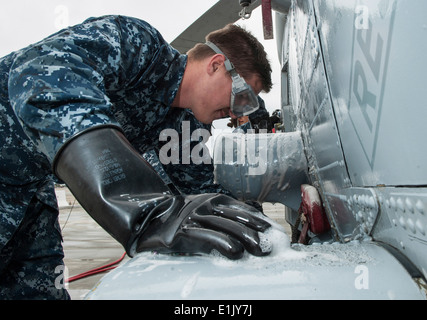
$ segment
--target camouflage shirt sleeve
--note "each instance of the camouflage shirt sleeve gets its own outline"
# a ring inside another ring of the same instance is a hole
[[[128,89],[151,68],[151,61],[158,51],[163,41],[157,31],[148,24],[140,20],[117,16],[109,16],[89,20],[79,25],[61,31],[40,42],[18,52],[10,71],[9,82],[9,98],[12,106],[28,136],[37,144],[39,149],[52,160],[63,143],[77,133],[90,127],[106,124],[123,125],[116,120],[114,109],[117,98],[116,93]]]

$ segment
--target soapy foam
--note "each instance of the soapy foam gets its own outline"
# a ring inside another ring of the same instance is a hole
[[[302,270],[311,266],[322,267],[331,267],[352,266],[360,264],[370,263],[375,259],[362,247],[360,242],[350,243],[345,244],[339,243],[328,243],[308,246],[302,245],[291,245],[289,238],[283,231],[272,228],[264,233],[262,241],[265,249],[271,250],[271,254],[261,257],[253,256],[246,251],[241,259],[234,261],[226,258],[218,253],[203,257],[209,259],[211,263],[220,268],[231,269],[235,268],[249,271],[252,270],[264,270],[269,273],[278,273],[291,270]]]
[[[263,268],[268,265],[268,266],[272,267],[281,265],[284,261],[297,260],[303,259],[306,257],[306,253],[294,250],[291,247],[290,240],[288,236],[280,225],[273,221],[269,221],[273,226],[263,233],[259,233],[260,241],[260,245],[262,252],[270,252],[269,255],[262,257],[258,257],[245,252],[243,257],[241,259],[234,261],[226,258],[216,251],[211,252],[211,254],[205,257],[211,260],[215,266],[228,268],[233,267],[254,268],[256,269]]]
[[[272,250],[273,245],[269,238],[263,233],[258,233],[259,235],[260,240],[259,245],[263,253],[271,252]]]

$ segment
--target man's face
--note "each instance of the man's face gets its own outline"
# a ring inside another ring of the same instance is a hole
[[[230,75],[227,71],[223,70],[223,72],[219,72],[211,77],[209,89],[206,89],[206,93],[202,103],[193,108],[193,113],[198,120],[206,124],[210,124],[215,120],[230,117],[234,119],[237,118],[230,110],[230,106],[232,87],[232,80]],[[257,95],[262,91],[262,84],[257,76],[253,76],[250,78],[245,80]]]

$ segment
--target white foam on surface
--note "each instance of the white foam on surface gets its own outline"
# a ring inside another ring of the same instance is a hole
[[[259,233],[260,239],[260,245],[263,252],[271,251],[270,254],[262,257],[258,257],[245,252],[243,257],[238,260],[230,260],[217,253],[213,253],[205,258],[212,259],[212,263],[219,267],[223,267],[228,268],[233,267],[254,268],[256,269],[263,268],[267,265],[272,266],[279,264],[283,264],[284,260],[299,260],[303,259],[308,255],[304,252],[295,250],[291,248],[290,240],[288,236],[284,231],[282,227],[274,222],[271,222],[272,227],[263,233]]]

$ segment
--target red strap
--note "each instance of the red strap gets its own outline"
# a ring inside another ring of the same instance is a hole
[[[301,185],[302,203],[301,207],[304,214],[310,226],[310,231],[316,234],[320,234],[330,230],[330,226],[319,195],[317,191],[313,186],[307,185]]]
[[[264,38],[265,40],[269,40],[274,38],[273,29],[272,10],[271,7],[271,0],[262,0],[262,8],[263,24]]]

